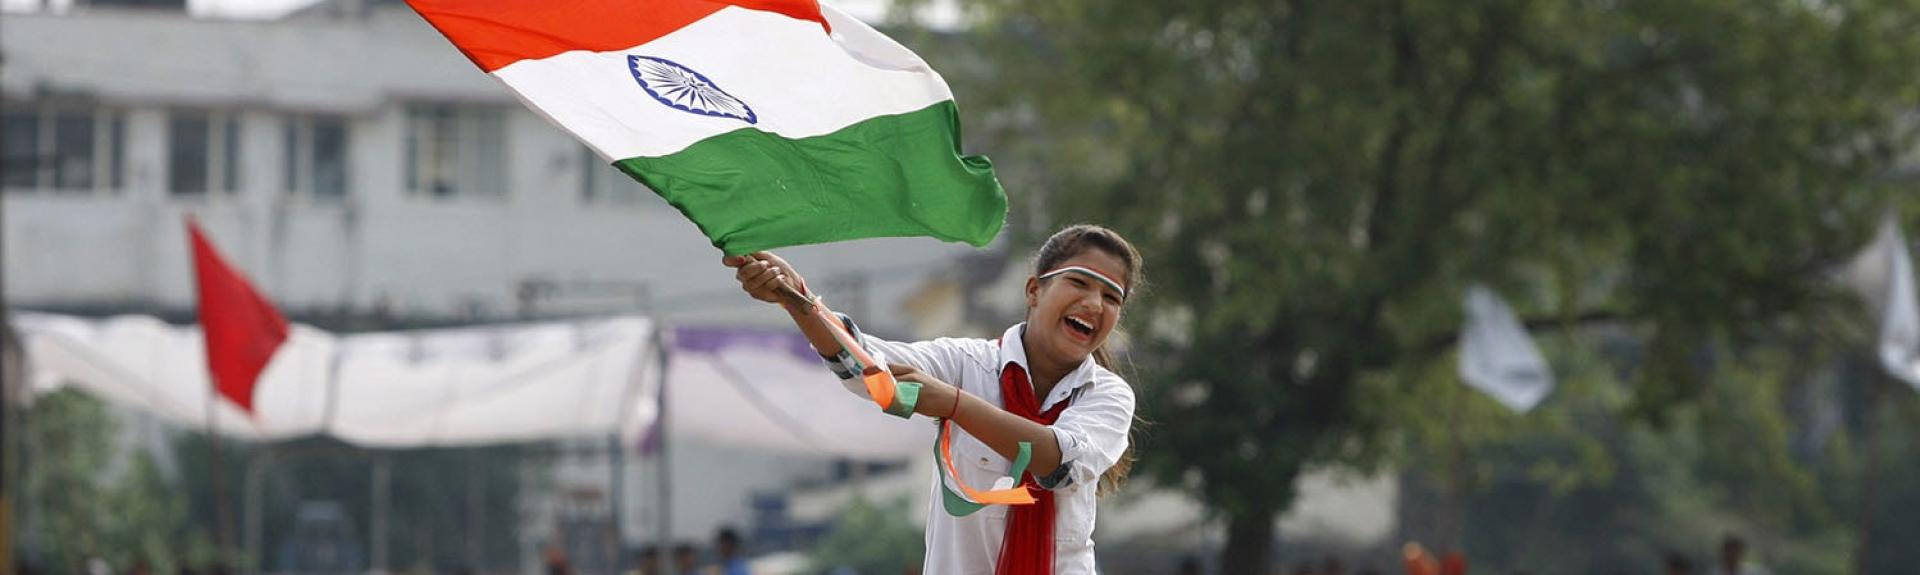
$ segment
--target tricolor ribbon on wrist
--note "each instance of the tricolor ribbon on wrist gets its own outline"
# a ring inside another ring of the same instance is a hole
[[[919,398],[920,383],[898,381],[884,365],[864,350],[857,325],[848,316],[831,312],[818,297],[807,296],[808,311],[826,326],[843,350],[829,361],[830,368],[842,379],[862,378],[870,397],[887,413],[903,418],[910,417]],[[1018,442],[1018,451],[1007,476],[1002,477],[988,490],[975,489],[962,480],[952,459],[952,419],[939,419],[937,437],[934,450],[941,482],[943,508],[952,516],[967,516],[989,505],[1023,505],[1035,503],[1037,499],[1020,483],[1032,458],[1032,445],[1027,442]]]
[[[808,313],[825,326],[842,350],[831,360],[839,366],[833,371],[844,379],[860,378],[870,397],[885,413],[908,419],[914,412],[921,386],[917,383],[897,381],[884,364],[866,352],[859,342],[858,331],[849,317],[830,311],[819,298],[814,296],[804,296],[808,301]]]
[[[957,517],[969,515],[989,505],[1023,505],[1035,503],[1036,499],[1020,482],[1031,461],[1032,447],[1029,442],[1019,442],[1017,454],[1011,463],[1008,475],[997,479],[991,489],[984,491],[978,490],[968,485],[961,479],[952,457],[952,420],[943,418],[939,423],[935,451],[937,469],[940,476],[943,508],[950,514]]]

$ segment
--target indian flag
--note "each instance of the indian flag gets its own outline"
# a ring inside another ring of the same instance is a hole
[[[961,155],[957,108],[943,79],[914,53],[861,22],[814,0],[407,0],[409,4],[483,70],[505,83],[525,104],[586,143],[613,166],[646,184],[696,223],[714,244],[730,255],[785,246],[884,236],[928,236],[985,246],[1003,225],[1007,201],[986,157]]]

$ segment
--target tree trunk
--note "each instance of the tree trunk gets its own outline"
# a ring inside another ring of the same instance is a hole
[[[1275,513],[1265,510],[1244,510],[1230,514],[1226,544],[1221,559],[1221,575],[1265,575],[1269,573],[1274,541],[1274,529]]]

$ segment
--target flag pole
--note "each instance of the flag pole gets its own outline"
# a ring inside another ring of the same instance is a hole
[[[626,546],[623,532],[624,492],[624,471],[623,445],[617,428],[607,439],[607,447],[609,471],[609,500],[610,514],[608,527],[611,535],[611,560],[609,564],[613,573],[624,573],[625,552]]]
[[[389,455],[384,449],[373,453],[370,483],[370,513],[369,542],[370,554],[369,572],[382,575],[388,573],[388,525],[390,502],[390,477],[391,473]]]
[[[210,445],[209,469],[213,490],[213,510],[215,517],[214,547],[217,565],[223,565],[229,560],[228,547],[230,529],[227,505],[227,494],[221,466],[222,447],[217,426],[217,404],[219,398],[216,385],[208,388],[208,397],[206,413],[206,431]]]
[[[1868,386],[1866,412],[1863,418],[1866,456],[1865,469],[1861,477],[1861,495],[1857,531],[1857,545],[1855,553],[1855,574],[1862,575],[1868,572],[1873,513],[1876,508],[1876,495],[1880,464],[1879,433],[1878,427],[1882,389],[1887,386],[1889,376],[1876,369],[1874,375],[1866,379]]]
[[[224,447],[219,436],[217,407],[221,397],[227,397],[248,415],[257,433],[260,423],[251,405],[258,377],[276,351],[288,338],[289,326],[283,315],[254,289],[240,272],[227,263],[200,229],[194,216],[190,213],[184,216],[197,292],[199,322],[205,344],[206,370],[209,384],[205,415],[209,446],[209,461],[213,491],[214,537],[219,562],[223,567],[239,558],[232,553],[231,544],[235,540],[231,503],[222,465]]]
[[[657,334],[655,338],[658,370],[658,409],[656,413],[657,422],[654,432],[657,438],[654,452],[656,477],[657,500],[656,573],[673,573],[671,506],[673,501],[671,485],[671,466],[669,460],[670,443],[673,438],[669,435],[670,411],[667,407],[668,379],[671,357],[666,340],[662,336],[668,332],[665,328],[656,323]]]

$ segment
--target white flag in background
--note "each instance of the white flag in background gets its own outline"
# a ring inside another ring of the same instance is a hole
[[[1553,383],[1551,371],[1539,350],[1509,306],[1496,293],[1478,284],[1469,287],[1465,300],[1466,321],[1462,329],[1459,368],[1461,377],[1468,385],[1486,393],[1513,410],[1524,413],[1536,406],[1551,390]]]
[[[1840,281],[1853,289],[1866,301],[1870,311],[1879,318],[1880,326],[1877,354],[1884,368],[1893,376],[1920,389],[1920,305],[1916,304],[1915,277],[1907,243],[1895,217],[1890,213],[1883,221],[1873,241],[1854,258],[1840,274]]]

